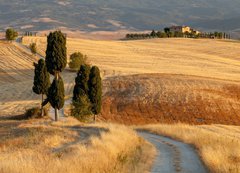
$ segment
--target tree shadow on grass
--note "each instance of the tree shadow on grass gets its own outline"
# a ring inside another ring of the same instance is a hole
[[[89,127],[79,126],[68,126],[70,127],[66,127],[66,128],[75,132],[77,132],[77,137],[74,141],[67,143],[64,144],[59,147],[53,149],[52,151],[55,153],[60,153],[65,151],[71,147],[77,144],[79,144],[88,145],[92,137],[101,137],[101,133],[105,133],[110,131],[109,130],[105,128],[99,127],[95,127],[87,126]]]

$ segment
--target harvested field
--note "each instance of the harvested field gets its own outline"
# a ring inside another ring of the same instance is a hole
[[[70,39],[67,40],[68,55],[74,52],[80,51],[88,56],[91,63],[98,65],[101,69],[103,74],[108,76],[119,75],[124,75],[144,73],[156,73],[179,74],[190,75],[240,81],[240,63],[239,59],[240,51],[240,42],[203,39],[159,39],[130,41],[98,41],[79,39]],[[46,45],[46,37],[23,37],[23,44],[28,45],[33,42],[36,42],[40,54],[45,55]]]
[[[32,76],[33,66],[33,62],[37,61],[37,58],[25,52],[13,44],[1,41],[0,42],[0,85],[24,81],[31,79],[32,79],[33,75]]]
[[[162,123],[183,122],[193,124],[209,124],[213,123],[230,124],[240,125],[240,117],[239,113],[240,109],[240,88],[237,82],[192,76],[180,75],[158,74],[147,74],[143,75],[135,75],[129,76],[108,78],[104,83],[104,95],[102,116],[105,120],[130,124]]]
[[[240,72],[240,62],[238,57],[240,54],[240,43],[232,41],[210,40],[178,39],[158,39],[138,41],[98,41],[78,39],[68,39],[68,55],[76,51],[80,51],[89,56],[89,61],[93,64],[98,65],[101,69],[104,80],[103,85],[104,92],[103,105],[102,120],[118,122],[129,124],[155,123],[162,122],[168,123],[175,122],[184,122],[198,124],[212,123],[235,124],[240,124],[239,106],[240,90],[239,86]],[[39,97],[31,91],[33,70],[30,70],[28,75],[23,75],[26,79],[14,83],[4,84],[0,84],[1,92],[1,97],[0,115],[5,116],[21,114],[28,108],[39,104]],[[66,95],[71,97],[72,90],[74,82],[75,73],[66,70],[62,73],[65,83]],[[32,42],[36,42],[40,53],[44,55],[46,44],[46,38],[42,37],[24,37],[23,42],[26,46]],[[15,72],[21,74],[21,68]],[[22,57],[18,55],[19,63]],[[31,66],[33,60],[27,65]]]

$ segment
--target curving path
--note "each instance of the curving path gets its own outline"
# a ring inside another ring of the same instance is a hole
[[[161,136],[146,132],[140,132],[139,130],[138,134],[145,139],[151,143],[155,146],[157,150],[157,154],[155,162],[151,171],[151,173],[206,173],[208,172],[195,151],[191,146],[171,139],[166,137]]]

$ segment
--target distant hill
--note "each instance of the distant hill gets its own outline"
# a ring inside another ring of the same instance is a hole
[[[190,25],[198,29],[232,31],[240,29],[240,0],[166,0],[94,0],[13,0],[0,0],[0,30],[3,31],[7,27],[11,26],[23,31],[30,30],[45,30],[63,27],[73,30],[90,31],[105,31],[128,30],[141,30],[160,29],[165,26],[173,24],[184,25]]]

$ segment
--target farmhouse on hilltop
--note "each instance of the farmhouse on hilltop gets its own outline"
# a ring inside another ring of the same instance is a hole
[[[191,28],[192,27],[186,26],[173,26],[169,27],[170,32],[174,32],[172,33],[177,32],[184,33],[188,32],[189,33],[200,34],[200,32]]]

